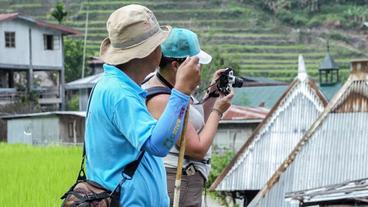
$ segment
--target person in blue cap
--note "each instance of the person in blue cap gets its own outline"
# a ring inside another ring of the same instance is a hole
[[[198,102],[193,96],[189,111],[189,120],[185,134],[187,141],[182,173],[181,189],[179,206],[201,206],[202,202],[202,193],[204,184],[208,177],[210,169],[211,150],[211,146],[217,130],[218,124],[224,112],[230,107],[233,96],[233,92],[226,96],[218,93],[210,93],[217,90],[215,84],[207,91],[210,91],[204,96],[206,101],[202,104],[194,104]],[[161,46],[163,55],[160,63],[160,67],[155,74],[151,76],[144,86],[148,94],[146,100],[148,109],[156,119],[160,118],[169,99],[169,95],[171,90],[176,83],[176,76],[178,69],[186,57],[198,57],[200,66],[211,62],[212,58],[209,54],[201,50],[198,38],[196,34],[188,29],[178,28],[173,28],[169,36]],[[171,207],[173,202],[174,190],[179,150],[181,148],[177,142],[164,159],[167,176],[167,184]],[[225,69],[221,69],[215,72],[212,82],[213,84]],[[215,94],[217,95],[206,98],[210,94]]]

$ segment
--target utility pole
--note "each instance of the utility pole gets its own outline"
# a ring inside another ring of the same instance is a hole
[[[85,62],[86,56],[85,58],[86,54],[86,44],[88,33],[88,27],[89,11],[89,5],[88,0],[86,1],[87,5],[86,11],[87,9],[86,15],[85,28],[84,41],[83,52],[82,69],[81,78],[84,78],[85,74]]]

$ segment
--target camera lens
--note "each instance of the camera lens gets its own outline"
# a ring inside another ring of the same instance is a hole
[[[232,85],[233,87],[240,88],[243,86],[243,80],[241,78],[237,77],[235,77],[235,80],[233,84]]]

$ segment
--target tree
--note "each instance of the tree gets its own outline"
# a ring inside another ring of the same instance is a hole
[[[58,2],[52,10],[51,9],[50,15],[55,18],[58,22],[60,24],[62,23],[64,19],[67,15],[68,14],[64,9],[64,4],[62,2]]]
[[[65,57],[65,64],[64,62],[65,68],[65,81],[68,82],[78,79],[81,77],[81,73],[83,56],[83,42],[80,40],[66,38],[64,42],[65,51],[64,49]],[[87,57],[92,55],[90,51],[87,51],[86,55]]]

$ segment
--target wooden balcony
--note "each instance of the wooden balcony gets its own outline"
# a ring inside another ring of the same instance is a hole
[[[60,95],[59,88],[36,88],[38,89],[33,89],[32,92],[36,94],[38,99],[39,104],[43,105],[50,104],[60,104],[62,101]],[[27,92],[23,91],[19,91],[18,92],[16,88],[0,88],[0,105],[3,105],[13,103],[20,101],[21,97],[25,96]]]

